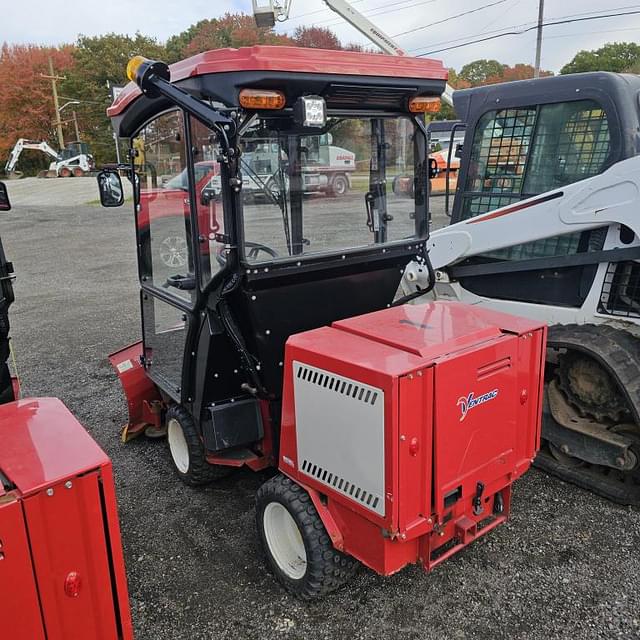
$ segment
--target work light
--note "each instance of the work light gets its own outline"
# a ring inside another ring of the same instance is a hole
[[[321,128],[325,126],[326,122],[326,104],[324,99],[320,96],[309,95],[298,98],[294,106],[294,121],[298,124],[304,127],[316,127]]]

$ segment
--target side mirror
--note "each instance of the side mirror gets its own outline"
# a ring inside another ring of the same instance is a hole
[[[97,178],[100,196],[101,205],[105,207],[120,207],[124,202],[124,190],[120,176],[116,171],[108,170],[103,170],[98,174]]]
[[[7,211],[11,210],[11,205],[6,185],[0,181],[0,211]]]
[[[439,173],[437,162],[434,158],[429,158],[428,163],[428,173],[429,179],[432,179],[437,177]]]

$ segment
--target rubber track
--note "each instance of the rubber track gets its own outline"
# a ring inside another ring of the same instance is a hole
[[[609,325],[555,325],[549,328],[547,348],[568,348],[586,354],[598,361],[604,369],[608,371],[620,388],[634,417],[636,424],[640,425],[640,340],[629,332]],[[634,487],[609,476],[617,474],[608,472],[605,468],[586,464],[582,467],[570,468],[561,464],[546,451],[541,451],[535,459],[536,466],[565,480],[618,503],[640,505],[640,486]],[[552,420],[551,414],[544,414],[543,420]]]

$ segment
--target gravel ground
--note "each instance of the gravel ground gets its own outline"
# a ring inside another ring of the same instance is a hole
[[[1,237],[17,271],[16,302],[12,310],[12,331],[25,393],[32,396],[59,395],[114,460],[134,622],[137,640],[381,638],[640,638],[640,510],[618,506],[533,470],[515,485],[512,520],[441,565],[430,576],[412,567],[386,580],[363,568],[349,585],[318,603],[304,604],[286,595],[265,569],[254,526],[254,493],[267,476],[241,471],[212,487],[196,491],[179,483],[172,473],[165,443],[140,439],[124,446],[118,440],[119,427],[126,421],[126,405],[117,380],[106,360],[106,354],[140,337],[132,213],[129,207],[108,210],[86,203],[97,198],[92,179],[10,182],[9,187],[15,209],[1,216]]]

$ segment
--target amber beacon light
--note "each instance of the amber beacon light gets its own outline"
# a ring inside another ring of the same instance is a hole
[[[431,96],[420,96],[409,99],[409,111],[413,113],[436,113],[440,110],[441,106],[440,98]]]
[[[255,89],[244,88],[240,91],[239,98],[240,105],[244,108],[249,109],[267,109],[276,110],[284,108],[286,102],[284,93],[277,90]]]

